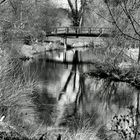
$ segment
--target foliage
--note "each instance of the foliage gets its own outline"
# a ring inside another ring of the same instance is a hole
[[[21,136],[18,134],[17,133],[13,133],[14,132],[6,133],[6,132],[0,132],[0,138],[1,140],[32,140],[27,138],[27,137]],[[33,140],[33,139],[32,139]],[[34,139],[35,140],[35,139]]]
[[[118,117],[117,113],[113,118],[112,121],[112,125],[111,130],[116,132],[120,137],[121,139],[126,140],[134,140],[137,135],[139,135],[139,132],[136,132],[136,126],[137,128],[136,124],[137,126],[136,121],[136,111],[133,106],[130,106],[129,109],[129,113],[125,115],[119,115]]]
[[[40,42],[42,42],[45,38],[46,32],[51,32],[51,26],[53,26],[57,25],[61,18],[60,13],[62,14],[62,12],[59,13],[58,11],[62,11],[52,5],[51,2],[45,1],[41,1],[17,0],[8,0],[10,1],[5,1],[1,4],[0,5],[0,19],[1,17],[0,24],[1,33],[0,40],[0,44],[1,44],[0,48],[7,51],[10,54],[13,49],[13,47],[17,47],[18,46],[20,50],[19,46],[24,43],[29,45],[35,41],[36,39]]]

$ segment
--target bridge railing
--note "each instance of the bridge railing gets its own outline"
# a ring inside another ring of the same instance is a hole
[[[110,28],[106,28],[102,27],[104,28],[100,27],[52,27],[51,30],[52,31],[47,34],[53,34],[51,35],[56,34],[102,34],[105,33],[103,34],[107,33],[111,33],[112,29]]]

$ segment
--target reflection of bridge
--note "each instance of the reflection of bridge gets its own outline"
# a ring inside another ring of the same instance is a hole
[[[51,32],[47,32],[47,35],[45,36],[53,36],[68,37],[75,37],[73,36],[78,37],[109,37],[113,36],[113,33],[111,28],[107,28],[95,27],[53,27],[52,29],[51,27]]]

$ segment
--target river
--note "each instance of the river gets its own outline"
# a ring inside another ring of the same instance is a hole
[[[81,88],[80,82],[81,74],[85,72],[93,70],[95,65],[88,63],[94,60],[98,60],[96,56],[93,54],[93,50],[86,49],[83,51],[79,51],[72,50],[65,52],[60,52],[56,51],[43,53],[41,54],[37,54],[35,58],[26,66],[27,70],[27,77],[32,77],[36,79],[36,88],[32,98],[34,103],[37,107],[37,111],[40,119],[46,124],[52,124],[52,121],[55,125],[55,121],[59,121],[65,116],[65,111],[67,112],[68,116],[73,115],[75,107],[75,102],[79,87]],[[114,112],[109,111],[110,113],[109,120],[114,113],[119,112],[119,108],[124,108],[128,105],[132,104],[133,96],[130,94],[134,91],[130,86],[125,83],[111,83],[107,85],[107,81],[101,79],[101,80],[97,78],[85,77],[83,83],[84,86],[83,93],[81,101],[77,100],[80,102],[79,110],[80,113],[85,112],[89,114],[95,113],[102,115],[101,117],[105,118],[104,116],[107,112],[107,105],[102,102],[104,100],[111,100],[110,108]],[[73,61],[74,56],[77,52],[76,60]],[[109,86],[108,87],[108,90],[104,90],[105,86]],[[106,98],[105,94],[107,93],[109,94]],[[111,88],[115,88],[112,91]],[[67,109],[67,105],[69,108],[71,109]],[[107,97],[112,96],[111,98]],[[71,105],[71,107],[68,106]]]

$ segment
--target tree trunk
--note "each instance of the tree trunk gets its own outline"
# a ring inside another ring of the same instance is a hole
[[[138,131],[139,127],[139,95],[140,95],[138,90],[137,95],[137,100],[136,113],[136,117],[135,115],[136,119],[136,125],[134,135],[134,140],[137,140],[138,134],[139,129]]]
[[[139,48],[138,59],[137,61],[139,65],[140,59],[140,42],[139,44]]]

